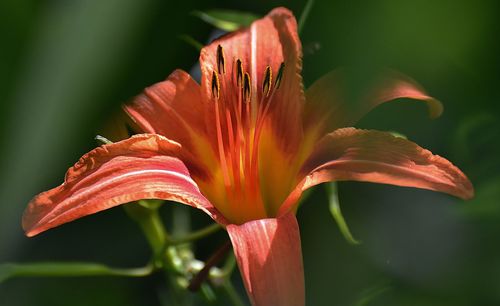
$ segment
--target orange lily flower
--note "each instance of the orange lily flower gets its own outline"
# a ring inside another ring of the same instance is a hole
[[[301,45],[294,16],[286,8],[278,8],[246,28],[218,39],[201,50],[200,61],[202,77],[200,86],[183,70],[174,71],[167,79],[148,88],[124,109],[145,133],[111,144],[104,145],[84,155],[75,166],[69,169],[62,185],[38,195],[30,202],[23,217],[23,227],[29,237],[64,223],[125,203],[142,199],[160,199],[180,202],[200,209],[226,228],[231,240],[246,289],[253,305],[305,305],[305,297],[300,235],[295,213],[302,192],[315,185],[330,181],[351,180],[407,186],[440,191],[466,199],[473,197],[473,188],[466,176],[450,162],[413,143],[384,132],[351,128],[358,119],[380,103],[399,98],[409,98],[424,101],[430,106],[431,116],[438,116],[442,110],[441,103],[426,94],[415,82],[392,72],[374,91],[368,92],[359,109],[353,109],[346,104],[339,89],[331,86],[338,79],[336,73],[330,73],[316,82],[304,93],[301,76]]]

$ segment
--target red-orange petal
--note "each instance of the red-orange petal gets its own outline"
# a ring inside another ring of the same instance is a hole
[[[462,171],[447,160],[436,155],[412,142],[402,138],[395,137],[389,133],[369,130],[361,130],[353,128],[343,128],[326,135],[316,146],[314,151],[304,165],[301,172],[304,177],[282,207],[280,212],[283,213],[290,209],[304,190],[321,183],[331,181],[353,180],[420,188],[443,192],[465,199],[473,198],[474,191],[471,183]]]
[[[324,130],[330,131],[338,128],[354,126],[360,119],[373,109],[379,105],[396,99],[407,98],[421,101],[427,104],[431,118],[436,118],[443,112],[443,106],[439,101],[428,95],[420,85],[410,78],[393,70],[385,69],[376,77],[372,79],[369,86],[360,88],[365,92],[352,94],[353,86],[349,82],[348,71],[344,69],[340,69],[331,72],[316,81],[306,92],[307,100],[307,105],[306,116],[307,124],[313,126],[321,122]]]
[[[271,89],[275,87],[278,72],[282,63],[285,65],[278,90],[274,94],[269,110],[270,121],[283,147],[295,149],[301,140],[302,134],[302,115],[305,99],[303,89],[301,73],[302,65],[302,52],[301,43],[297,33],[297,24],[292,12],[285,8],[276,8],[263,18],[252,23],[250,27],[221,37],[202,49],[200,55],[200,63],[202,74],[202,94],[207,100],[212,98],[212,74],[219,71],[217,63],[217,51],[219,44],[223,50],[225,61],[225,73],[220,76],[221,95],[220,99],[232,103],[238,103],[238,87],[236,83],[236,62],[239,58],[242,62],[244,73],[248,71],[251,81],[251,107],[257,107],[264,94],[263,87],[266,69],[269,65],[272,71]]]
[[[67,222],[122,204],[142,199],[160,199],[176,201],[196,207],[204,211],[217,221],[225,223],[224,219],[212,205],[200,192],[197,185],[192,179],[187,169],[181,160],[176,157],[181,147],[176,143],[158,135],[140,134],[119,142],[102,146],[93,150],[86,154],[71,168],[67,171],[64,183],[58,187],[42,193],[33,198],[26,209],[23,216],[23,227],[27,236],[33,236],[39,233]]]
[[[129,104],[124,105],[124,109],[135,122],[143,132],[162,135],[182,145],[181,154],[182,159],[186,164],[193,175],[199,177],[206,178],[209,174],[207,167],[199,157],[206,155],[204,151],[211,148],[213,137],[209,137],[206,122],[214,120],[205,116],[211,116],[212,112],[208,111],[205,103],[200,94],[200,86],[193,80],[189,74],[181,70],[175,70],[166,80],[155,84],[147,88]]]
[[[300,234],[296,218],[292,212],[278,218],[257,220],[248,222],[241,225],[228,225],[227,230],[230,236],[244,283],[253,306],[305,306],[305,294]]]

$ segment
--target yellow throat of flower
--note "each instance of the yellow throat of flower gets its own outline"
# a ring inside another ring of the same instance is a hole
[[[226,71],[227,67],[223,49],[219,44],[216,56],[217,69],[212,70],[210,84],[211,94],[210,98],[215,118],[216,148],[217,165],[212,168],[213,178],[208,182],[198,182],[202,191],[230,222],[240,224],[250,220],[275,217],[280,206],[293,187],[299,164],[292,154],[286,153],[280,148],[272,127],[272,107],[276,92],[279,91],[285,67],[285,62],[274,68],[277,73],[273,77],[273,68],[267,65],[261,77],[261,82],[257,85],[257,77],[245,71],[245,63],[239,58],[235,58],[231,71]]]

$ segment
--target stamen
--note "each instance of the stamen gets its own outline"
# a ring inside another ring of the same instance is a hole
[[[253,139],[253,146],[252,150],[251,159],[250,173],[252,173],[253,177],[258,177],[259,173],[258,166],[258,146],[260,142],[261,132],[268,114],[272,100],[276,91],[279,88],[284,72],[285,65],[283,61],[279,68],[274,85],[274,89],[271,94],[270,87],[273,85],[271,84],[272,72],[270,66],[266,67],[263,85],[263,89],[265,96],[266,94],[267,102],[264,106],[264,96],[259,106],[259,110],[256,121]]]
[[[212,98],[219,99],[220,95],[220,86],[219,79],[215,71],[213,71],[211,83],[212,97]]]
[[[243,89],[243,97],[245,102],[248,103],[250,102],[251,96],[251,84],[250,75],[246,72],[244,76]]]
[[[225,148],[222,131],[221,124],[220,107],[222,107],[221,103],[214,103],[215,121],[217,140],[219,159],[221,167],[225,188],[228,195],[230,194],[230,187],[231,185],[225,152]],[[212,76],[211,84],[212,94],[212,98],[217,102],[220,96],[220,87],[219,80],[215,71],[213,71]]]
[[[270,66],[267,66],[265,72],[263,84],[262,90],[263,88],[263,93],[267,98],[270,92],[272,81],[272,70]]]
[[[239,59],[237,59],[236,62],[236,83],[238,87],[240,87],[242,86],[243,76],[243,68],[242,61]]]
[[[218,73],[221,74],[225,74],[225,61],[223,49],[221,45],[218,45],[217,50],[217,63]]]
[[[285,66],[284,62],[282,62],[280,66],[276,77],[275,84],[275,89],[278,89],[281,84],[281,81],[282,79]]]

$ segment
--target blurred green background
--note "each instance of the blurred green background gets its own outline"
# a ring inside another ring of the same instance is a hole
[[[467,174],[476,188],[476,198],[466,203],[446,195],[426,191],[363,183],[339,183],[339,192],[342,209],[354,236],[364,243],[352,247],[342,237],[328,211],[327,200],[323,188],[318,188],[298,212],[302,235],[308,305],[408,305],[423,306],[500,305],[500,91],[500,1],[410,1],[384,0],[379,1],[316,1],[301,35],[304,49],[304,78],[307,86],[323,74],[340,66],[352,66],[361,78],[375,67],[388,66],[411,76],[445,104],[445,112],[441,118],[429,121],[424,107],[418,103],[391,103],[378,108],[360,122],[359,127],[398,131],[422,146],[451,160]],[[96,144],[93,139],[98,129],[115,109],[147,86],[163,79],[175,68],[189,70],[197,63],[198,51],[178,38],[183,33],[205,43],[214,29],[189,13],[195,10],[222,8],[237,9],[263,15],[276,6],[286,5],[299,17],[305,5],[305,1],[203,1],[185,0],[177,2],[145,0],[69,1],[1,0],[0,8],[0,262],[86,260],[126,267],[140,266],[148,261],[149,249],[140,232],[120,207],[67,224],[31,239],[24,237],[20,224],[22,211],[33,196],[60,183],[67,168]],[[161,274],[141,279],[109,278],[51,278],[13,279],[0,285],[0,305],[162,305],[166,295]],[[197,244],[197,256],[204,260],[226,237],[222,232]],[[209,223],[208,217],[191,210],[194,228]],[[171,206],[161,210],[166,220],[171,220]]]

